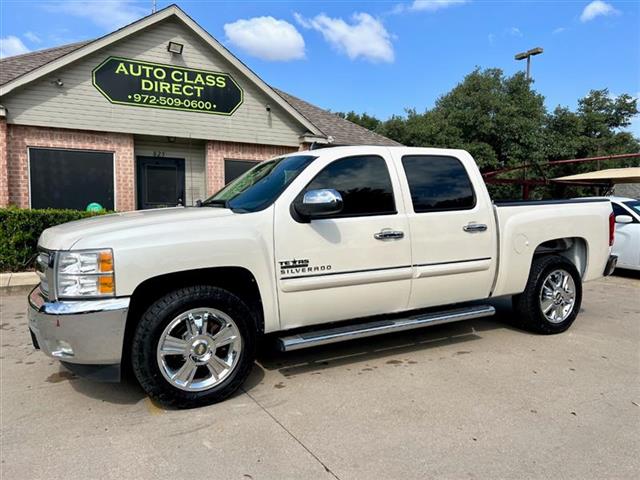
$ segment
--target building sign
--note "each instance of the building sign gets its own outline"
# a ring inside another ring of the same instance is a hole
[[[93,84],[111,103],[225,115],[231,115],[243,103],[243,91],[229,74],[146,62],[116,57],[110,57],[92,71]]]

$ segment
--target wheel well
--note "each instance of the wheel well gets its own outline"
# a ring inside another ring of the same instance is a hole
[[[587,265],[587,250],[588,246],[586,241],[582,238],[578,237],[568,237],[555,239],[544,242],[537,247],[534,252],[534,256],[550,254],[557,254],[563,256],[575,266],[582,277],[585,273]]]
[[[241,267],[216,267],[178,272],[154,277],[142,282],[134,291],[131,298],[125,329],[122,366],[128,368],[129,364],[130,345],[138,322],[145,310],[155,301],[171,291],[187,286],[199,284],[216,286],[228,290],[243,300],[255,313],[258,333],[264,333],[264,317],[260,292],[255,278],[249,270]]]

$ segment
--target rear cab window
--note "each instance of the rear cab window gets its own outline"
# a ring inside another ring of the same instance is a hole
[[[419,213],[436,212],[454,210],[466,210],[473,209],[476,204],[476,196],[469,176],[462,162],[455,157],[431,155],[406,155],[401,158],[408,183],[414,212]]]

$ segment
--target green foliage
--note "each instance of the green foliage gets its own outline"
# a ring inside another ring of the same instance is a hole
[[[368,113],[358,114],[352,111],[346,113],[342,112],[336,112],[335,115],[359,125],[370,130],[375,131],[379,126],[382,122],[375,117],[367,114]]]
[[[410,108],[404,116],[394,116],[383,122],[368,116],[364,126],[408,146],[423,146],[466,149],[473,155],[483,172],[534,163],[534,168],[516,172],[510,177],[550,178],[603,168],[610,168],[639,165],[637,159],[565,165],[544,169],[535,165],[554,160],[640,152],[640,141],[630,133],[623,130],[629,126],[633,117],[638,114],[637,100],[626,94],[613,98],[607,89],[592,91],[579,101],[575,112],[560,106],[550,113],[545,108],[544,97],[532,89],[532,84],[521,72],[507,78],[500,69],[476,69],[464,78],[462,82],[437,100],[433,108],[422,113]],[[571,187],[550,186],[534,190],[536,197],[593,193]],[[489,185],[490,191],[497,198],[517,198],[521,195],[519,186],[503,186]],[[350,119],[358,124],[360,119],[357,114],[350,112]]]
[[[37,251],[37,242],[41,232],[52,226],[101,214],[97,213],[72,210],[61,210],[49,209],[39,210],[21,209],[14,207],[0,208],[0,271],[22,271],[32,267]]]

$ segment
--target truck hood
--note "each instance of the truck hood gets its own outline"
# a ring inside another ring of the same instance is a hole
[[[40,247],[51,250],[68,250],[81,240],[91,237],[105,237],[128,230],[163,224],[175,226],[178,222],[189,222],[235,215],[232,211],[224,208],[208,207],[194,208],[178,207],[136,211],[98,216],[62,224],[45,230],[41,235],[38,243]]]

